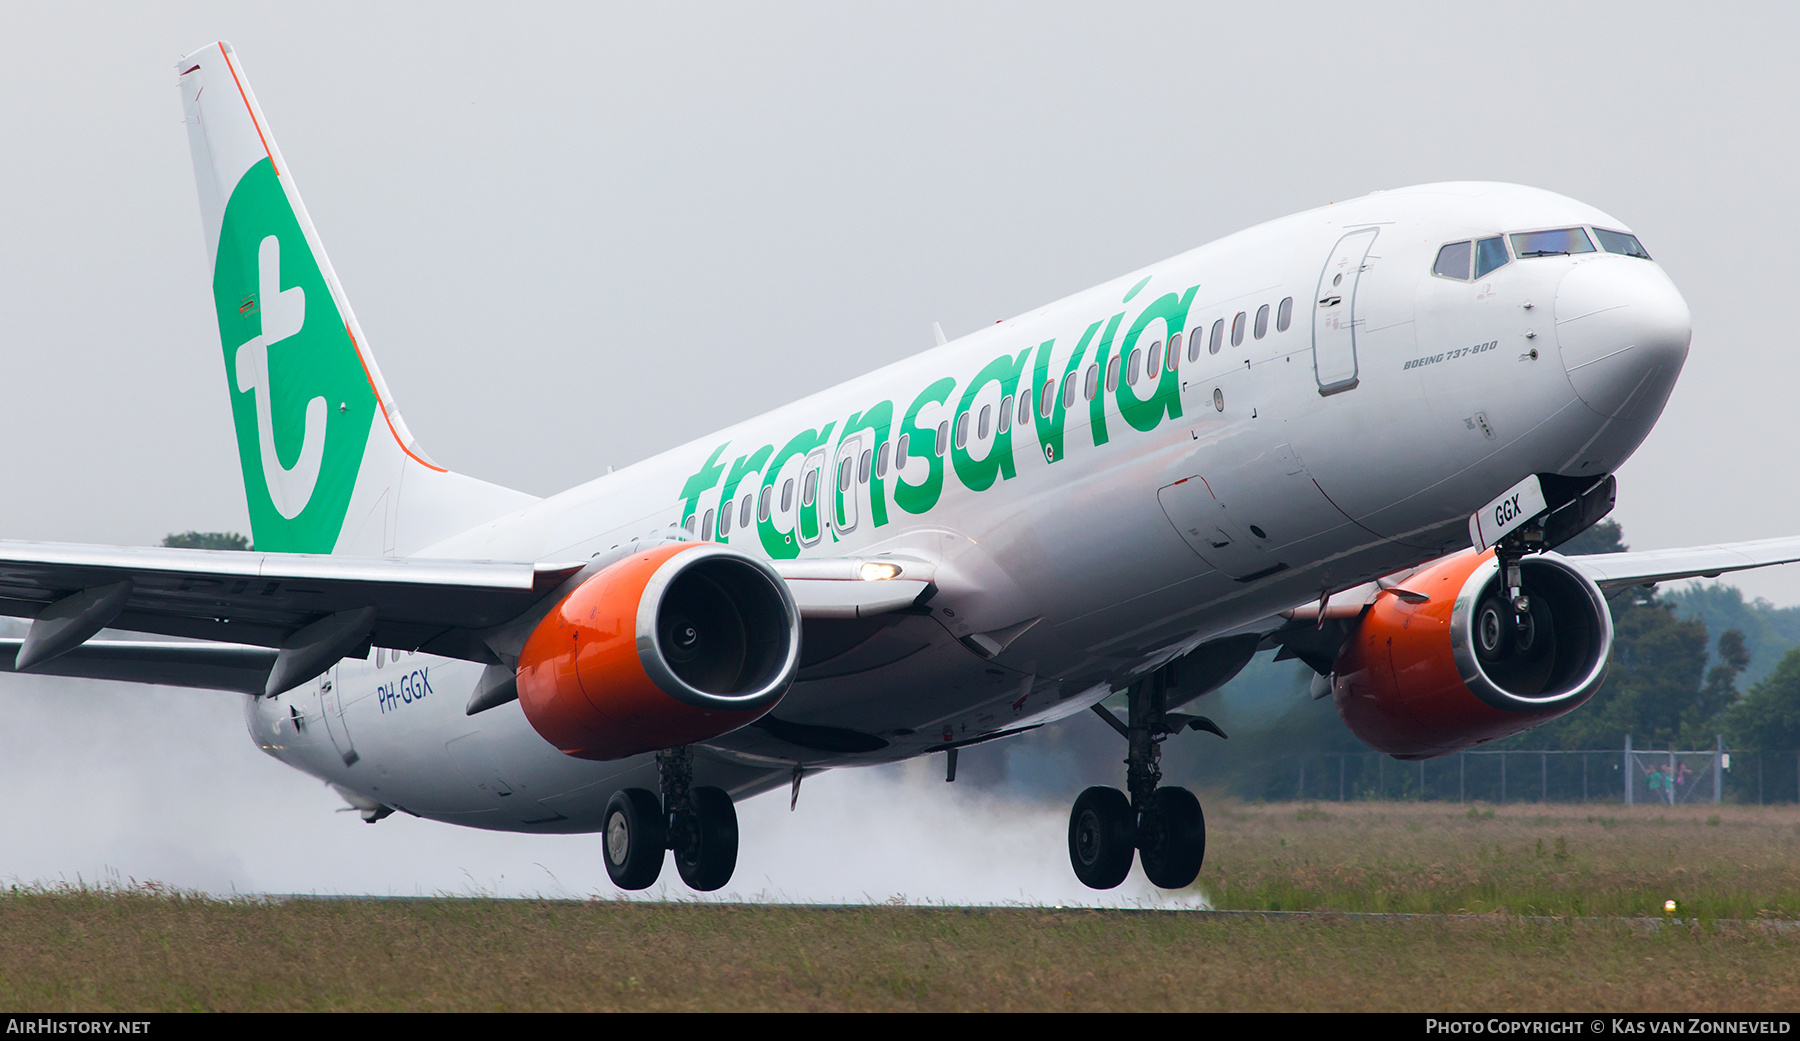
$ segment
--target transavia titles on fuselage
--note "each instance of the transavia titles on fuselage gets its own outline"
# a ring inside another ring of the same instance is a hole
[[[1199,803],[1183,788],[1159,785],[1162,741],[1216,725],[1179,709],[1227,681],[1261,648],[1303,659],[1359,738],[1403,759],[1435,756],[1526,729],[1579,706],[1600,685],[1613,634],[1603,589],[1797,559],[1800,540],[1575,558],[1552,550],[1611,509],[1614,472],[1649,433],[1685,360],[1691,332],[1684,300],[1626,225],[1597,209],[1539,189],[1461,182],[1390,191],[1265,223],[991,327],[545,500],[455,474],[428,459],[401,417],[231,48],[215,43],[178,64],[255,553],[0,543],[0,605],[33,623],[6,656],[16,670],[242,690],[251,737],[273,757],[327,781],[372,823],[396,810],[471,827],[538,832],[604,832],[608,873],[627,889],[651,885],[671,850],[682,879],[698,890],[724,886],[736,865],[736,800],[825,769],[943,753],[952,774],[958,748],[1095,710],[1122,736],[1126,788],[1089,788],[1075,803],[1068,836],[1074,872],[1091,887],[1119,885],[1136,856],[1155,885],[1185,887],[1200,870],[1206,833]],[[186,640],[91,640],[106,627]],[[1128,691],[1124,719],[1099,703]]]

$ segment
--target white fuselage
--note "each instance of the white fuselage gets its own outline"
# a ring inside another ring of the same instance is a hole
[[[744,796],[784,782],[796,769],[886,761],[1070,715],[1210,638],[1269,628],[1279,611],[1466,546],[1468,514],[1528,473],[1599,477],[1616,469],[1648,434],[1686,357],[1687,308],[1653,261],[1605,252],[1518,257],[1474,280],[1433,275],[1444,243],[1557,227],[1626,228],[1598,210],[1548,192],[1500,184],[1447,184],[1387,192],[1266,223],[991,327],[529,506],[423,550],[421,557],[579,560],[634,539],[684,533],[773,558],[890,555],[935,563],[937,593],[923,608],[875,621],[810,627],[800,678],[769,719],[706,744],[697,779]],[[468,662],[380,651],[278,698],[246,701],[251,734],[267,751],[360,799],[459,824],[512,830],[593,831],[613,790],[656,784],[649,757],[600,763],[566,757],[537,735],[515,702],[471,716],[464,709],[482,667]],[[1145,373],[1151,353],[1165,357],[1174,333],[1181,336],[1177,365]],[[895,466],[894,444],[907,435],[908,462]]]

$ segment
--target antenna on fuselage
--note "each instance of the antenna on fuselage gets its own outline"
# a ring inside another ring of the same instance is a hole
[[[942,346],[947,344],[947,339],[941,327],[940,323],[933,321],[932,327],[935,338],[936,346]]]

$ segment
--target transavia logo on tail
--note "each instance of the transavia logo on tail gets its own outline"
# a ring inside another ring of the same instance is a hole
[[[342,526],[376,409],[375,398],[344,323],[271,163],[265,158],[239,180],[224,214],[214,276],[215,301],[232,393],[233,414],[255,541],[259,549],[292,552],[331,552]]]
[[[269,349],[303,331],[306,300],[303,286],[280,290],[280,246],[278,237],[270,234],[259,245],[259,298],[263,332],[238,347],[235,360],[236,386],[239,392],[252,394],[257,426],[257,442],[263,477],[275,510],[288,521],[302,514],[316,487],[325,447],[327,403],[323,397],[313,397],[306,403],[304,433],[298,460],[292,468],[282,467],[276,450],[269,381]]]

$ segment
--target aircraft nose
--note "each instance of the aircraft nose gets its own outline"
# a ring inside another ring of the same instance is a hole
[[[1575,266],[1561,281],[1554,301],[1557,340],[1568,376],[1578,396],[1595,411],[1610,418],[1662,406],[1686,358],[1691,336],[1691,315],[1683,298],[1659,265],[1636,258],[1601,256]]]

